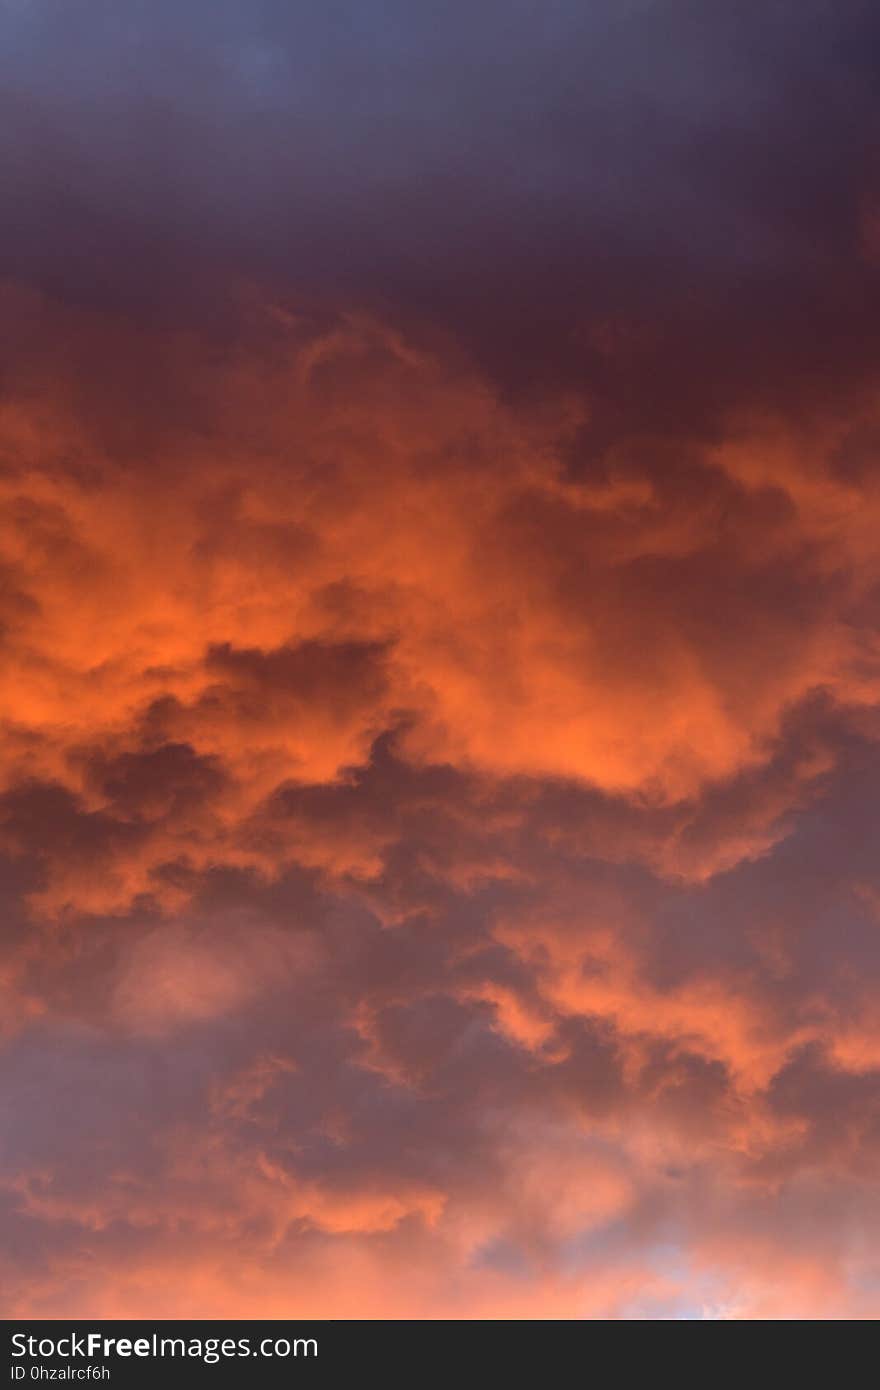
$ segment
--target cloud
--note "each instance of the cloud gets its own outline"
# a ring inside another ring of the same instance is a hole
[[[877,917],[878,657],[877,286],[872,256],[874,7],[622,5],[385,7],[155,5],[128,13],[47,2],[10,8],[0,172],[16,196],[3,235],[0,461],[0,964],[4,1116],[0,1187],[14,1315],[121,1316],[868,1317],[877,1313]]]
[[[3,547],[10,583],[4,638],[6,837],[15,851],[27,846],[27,797],[50,796],[68,821],[47,867],[44,908],[124,909],[146,894],[177,904],[186,872],[225,862],[272,873],[286,859],[265,837],[272,798],[288,787],[339,786],[369,764],[377,738],[391,736],[404,763],[454,766],[494,788],[521,779],[589,788],[632,808],[653,808],[653,835],[671,807],[666,840],[630,852],[685,876],[702,872],[693,832],[687,854],[672,847],[698,806],[733,795],[716,788],[765,784],[764,800],[707,858],[762,852],[834,757],[821,735],[784,752],[788,728],[820,693],[838,709],[867,709],[877,697],[874,637],[861,618],[875,581],[870,541],[878,503],[871,479],[841,478],[835,467],[853,424],[828,420],[809,442],[746,421],[725,443],[672,467],[645,442],[623,446],[605,478],[568,478],[563,453],[583,409],[564,397],[530,409],[508,406],[474,373],[410,348],[376,325],[352,320],[319,332],[283,320],[269,329],[272,357],[255,350],[215,367],[190,343],[192,379],[203,379],[200,431],[168,421],[157,467],[115,465],[101,408],[97,423],[83,416],[75,370],[56,385],[35,372],[5,409],[9,450]],[[388,835],[371,820],[354,843],[320,847],[307,827],[291,862],[375,877]],[[184,351],[162,338],[149,352]],[[110,350],[93,324],[94,351]]]

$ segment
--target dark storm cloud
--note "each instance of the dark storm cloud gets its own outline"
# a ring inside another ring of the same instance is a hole
[[[744,390],[793,393],[809,373],[817,386],[866,366],[875,353],[876,277],[863,260],[862,230],[874,197],[877,114],[870,55],[880,37],[874,8],[864,3],[624,3],[356,4],[62,4],[39,2],[4,6],[2,175],[7,201],[3,247],[7,273],[41,281],[62,294],[182,313],[200,282],[202,319],[220,276],[267,279],[304,301],[359,303],[454,330],[509,379],[588,378],[607,416],[590,437],[594,445],[623,413],[692,429]]]

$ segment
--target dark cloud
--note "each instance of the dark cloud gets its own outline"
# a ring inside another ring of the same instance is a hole
[[[286,286],[298,302],[359,304],[453,329],[508,378],[588,381],[612,422],[643,415],[656,427],[705,427],[716,408],[744,392],[802,400],[830,378],[842,386],[876,357],[876,277],[861,255],[863,220],[873,196],[877,112],[870,58],[878,34],[872,5],[749,4],[630,3],[464,6],[211,4],[127,6],[124,17],[108,6],[42,3],[7,6],[4,184],[14,192],[4,235],[7,270],[76,297],[181,312],[201,283],[197,314],[205,317],[215,283],[235,275]]]

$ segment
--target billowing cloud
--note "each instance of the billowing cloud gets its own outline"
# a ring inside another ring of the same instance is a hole
[[[446,5],[433,26],[402,12],[354,35],[311,7],[158,5],[129,19],[47,3],[11,9],[20,142],[3,137],[0,162],[23,196],[8,229],[0,410],[0,840],[4,1255],[13,1314],[134,1316],[865,1317],[877,1315],[880,882],[871,834],[880,775],[880,495],[869,97],[863,79],[871,7],[738,6],[736,15],[651,4],[509,9],[464,15]],[[67,24],[93,40],[53,70]],[[814,40],[806,12],[836,40]]]

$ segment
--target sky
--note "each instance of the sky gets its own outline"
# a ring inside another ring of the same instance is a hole
[[[0,0],[0,1231],[5,1316],[698,1319],[869,1319],[880,1315],[880,553],[880,104],[875,86],[880,14],[868,0],[113,0]]]

